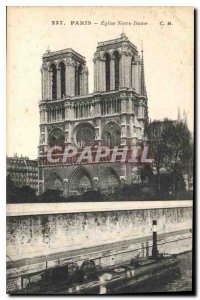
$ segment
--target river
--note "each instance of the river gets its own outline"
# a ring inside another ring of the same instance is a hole
[[[120,294],[127,293],[129,294],[134,293],[142,293],[163,292],[177,292],[188,291],[192,291],[192,252],[186,252],[188,253],[181,254],[178,256],[180,260],[180,275],[177,275],[169,278],[169,277],[161,281],[157,281],[153,283],[151,281],[147,286],[147,284],[142,286],[142,288],[138,289],[137,290],[130,287],[129,288],[125,288],[119,292]]]

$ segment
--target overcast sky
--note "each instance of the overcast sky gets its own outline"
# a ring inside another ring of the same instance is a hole
[[[38,7],[13,8],[9,7],[7,25],[8,32],[7,40],[7,154],[10,156],[16,153],[25,155],[36,159],[39,140],[39,114],[38,103],[41,98],[41,78],[40,69],[42,61],[41,57],[48,47],[53,51],[67,48],[71,48],[85,56],[89,72],[89,92],[93,93],[93,56],[98,42],[111,39],[118,38],[123,30],[131,42],[141,50],[141,39],[143,41],[146,85],[149,103],[149,119],[162,119],[166,117],[173,119],[177,119],[178,108],[187,112],[189,129],[193,131],[193,8],[148,8],[120,7],[90,8],[48,7],[44,8]],[[118,22],[147,22],[147,25],[117,25]],[[91,21],[93,25],[71,25],[71,21]],[[62,20],[66,25],[51,25],[52,20]],[[101,21],[108,22],[115,22],[116,25],[101,25]],[[174,25],[160,25],[160,21],[166,24],[169,20]]]

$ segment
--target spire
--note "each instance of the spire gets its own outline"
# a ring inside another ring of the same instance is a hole
[[[183,120],[186,125],[187,125],[187,114],[185,110],[183,110]]]
[[[180,122],[181,121],[180,108],[179,106],[178,108],[178,112],[177,121]]]
[[[50,53],[51,51],[49,45],[47,47],[46,53]]]
[[[120,36],[122,39],[123,37],[127,38],[127,37],[124,31],[124,29],[123,27],[122,32]]]
[[[144,65],[143,50],[143,41],[141,41],[141,94],[146,97],[147,96],[146,91],[145,79],[144,72]]]

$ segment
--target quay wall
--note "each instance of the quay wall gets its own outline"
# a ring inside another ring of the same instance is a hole
[[[89,248],[95,246],[128,240],[152,236],[152,221],[157,220],[157,228],[158,234],[166,234],[186,229],[192,230],[192,201],[136,201],[134,202],[86,203],[71,203],[41,204],[11,204],[7,205],[7,253],[8,259],[13,261],[45,255],[78,249]],[[190,242],[189,248],[193,247]]]

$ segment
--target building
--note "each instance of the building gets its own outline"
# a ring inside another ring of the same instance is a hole
[[[16,153],[13,157],[8,157],[6,158],[7,176],[10,176],[10,178],[14,183],[16,186],[20,187],[24,186],[28,186],[35,190],[37,193],[38,189],[38,160],[32,160],[27,157],[23,157],[23,156],[19,157]]]
[[[88,71],[84,57],[71,49],[66,49],[53,52],[49,50],[43,55],[41,71],[42,81],[42,98],[39,104],[40,114],[39,172],[39,189],[41,193],[47,189],[61,189],[65,195],[76,194],[89,189],[99,189],[104,192],[112,192],[125,183],[129,184],[138,180],[138,169],[128,164],[122,164],[118,162],[89,164],[79,165],[75,162],[65,164],[51,165],[44,159],[44,155],[50,146],[55,144],[66,145],[74,145],[79,148],[88,145],[108,145],[112,147],[116,145],[134,145],[145,140],[145,127],[148,122],[147,98],[144,75],[143,50],[140,56],[137,47],[129,41],[123,32],[119,38],[98,43],[94,58],[94,90],[93,94],[88,94]]]

